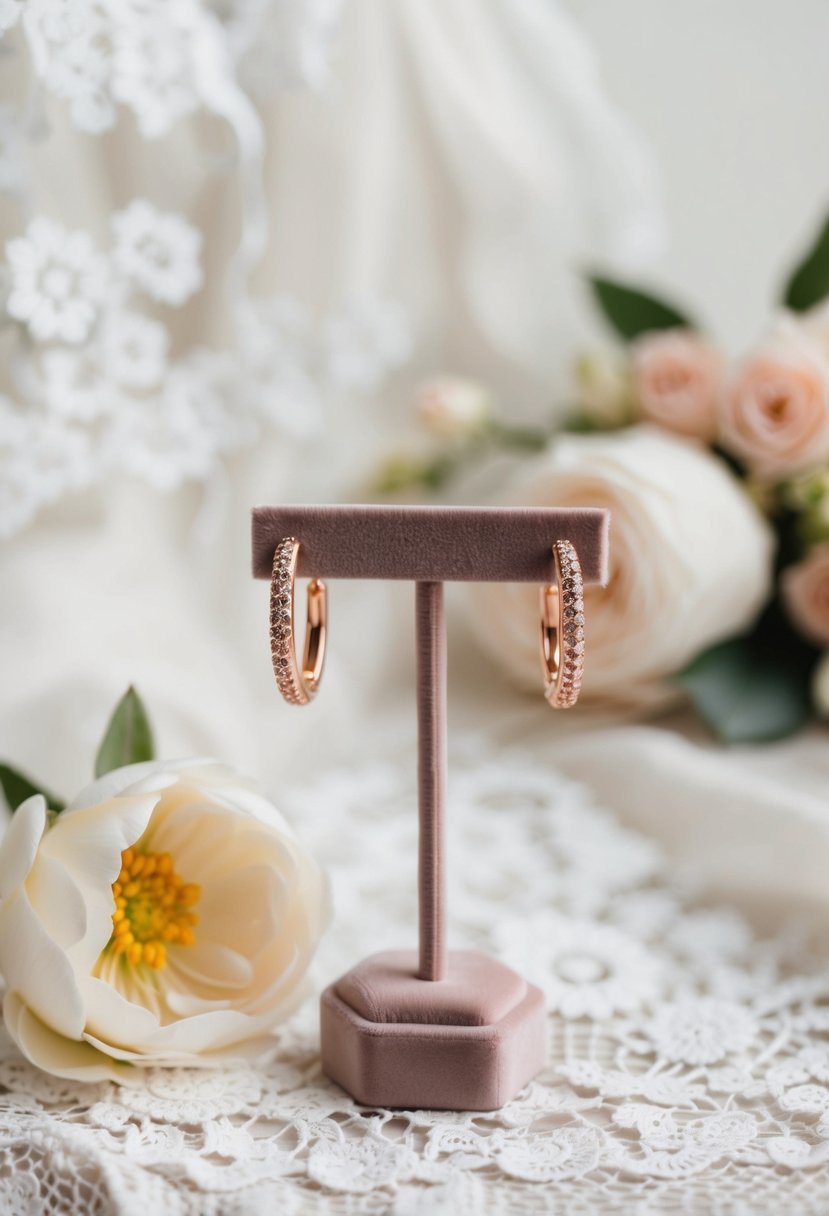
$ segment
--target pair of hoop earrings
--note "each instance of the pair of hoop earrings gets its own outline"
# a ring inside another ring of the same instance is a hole
[[[279,541],[274,554],[270,598],[270,642],[273,667],[277,685],[284,699],[290,704],[307,705],[315,696],[321,680],[326,647],[327,591],[325,583],[317,579],[310,579],[307,592],[307,616],[302,663],[298,663],[294,642],[294,596],[299,547],[296,538],[288,537]],[[578,556],[571,541],[557,541],[553,547],[556,582],[542,587],[540,594],[540,646],[545,698],[553,708],[570,708],[575,705],[581,688],[584,665],[584,619],[583,580]]]

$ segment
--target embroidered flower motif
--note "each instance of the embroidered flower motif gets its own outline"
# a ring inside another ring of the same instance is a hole
[[[751,1143],[757,1132],[757,1122],[750,1112],[715,1112],[681,1122],[669,1111],[645,1104],[627,1103],[618,1108],[612,1116],[615,1126],[637,1132],[645,1155],[641,1157],[619,1145],[615,1153],[618,1165],[635,1174],[671,1178],[687,1177],[732,1154],[738,1153]]]
[[[143,1086],[126,1087],[119,1095],[119,1103],[130,1112],[150,1117],[161,1122],[186,1122],[195,1124],[207,1119],[253,1110],[261,1099],[263,1087],[261,1078],[257,1072],[237,1062],[232,1069],[199,1071],[192,1069],[162,1068],[146,1070]]]
[[[56,339],[71,343],[81,343],[89,335],[106,292],[108,277],[107,260],[96,251],[89,234],[82,230],[68,231],[60,223],[39,216],[29,224],[25,236],[14,238],[6,243],[6,253],[11,279],[11,286],[6,306],[9,316],[25,323],[33,337],[42,341]]]
[[[176,121],[195,111],[199,104],[195,81],[194,44],[198,39],[203,18],[195,5],[189,12],[187,6],[153,6],[145,11],[136,4],[127,7],[126,18],[115,23],[112,30],[113,49],[112,92],[115,100],[134,110],[141,134],[150,140],[164,135]]]
[[[368,1135],[356,1140],[344,1140],[340,1131],[340,1138],[333,1142],[320,1141],[312,1148],[308,1158],[308,1175],[313,1181],[332,1190],[363,1193],[404,1181],[412,1175],[417,1160],[415,1154],[407,1147],[379,1137]],[[338,1126],[334,1124],[331,1130],[339,1132]]]
[[[169,338],[167,330],[160,324],[138,313],[123,311],[110,314],[106,319],[101,331],[100,344],[102,362],[116,382],[130,388],[146,389],[158,384],[164,374]]]
[[[829,1043],[815,1042],[800,1050],[796,1056],[774,1066],[767,1071],[765,1080],[769,1091],[783,1110],[799,1114],[816,1114],[829,1121]]]
[[[690,1105],[705,1095],[705,1086],[688,1082],[683,1078],[657,1072],[640,1074],[613,1070],[604,1071],[591,1061],[576,1060],[558,1069],[574,1088],[596,1091],[606,1098],[642,1096],[646,1101],[656,1106]]]
[[[595,1168],[599,1160],[600,1144],[597,1132],[590,1128],[565,1127],[558,1129],[514,1138],[502,1149],[496,1153],[495,1160],[500,1169],[509,1176],[533,1182],[554,1182],[583,1176]]]
[[[0,398],[0,536],[11,536],[29,523],[39,509],[58,500],[63,494],[85,487],[91,480],[93,469],[88,431],[68,425],[62,420],[16,409],[10,401]]]
[[[42,389],[44,402],[51,413],[65,420],[88,423],[98,419],[116,406],[113,394],[108,388],[88,350],[62,349],[46,350],[41,360]]]
[[[237,104],[242,98],[233,79],[230,58],[223,62],[222,47],[215,42],[213,20],[201,4],[185,0],[177,4],[145,4],[140,0],[123,0],[117,5],[104,5],[91,0],[30,0],[25,27],[35,69],[46,88],[69,104],[70,115],[77,128],[98,135],[115,124],[117,101],[132,109],[141,135],[147,138],[162,136],[180,118],[211,102],[198,90],[199,71],[209,66],[212,86],[220,96],[224,90],[234,90]],[[16,20],[20,7],[12,0],[0,0],[0,22]]]
[[[545,990],[549,1007],[569,1020],[586,1016],[600,1021],[618,1013],[631,1012],[652,1000],[660,990],[658,961],[635,941],[611,926],[548,916],[508,923],[507,932],[495,931],[507,956]]]
[[[100,134],[114,126],[115,111],[107,91],[110,63],[108,56],[100,46],[97,33],[94,29],[80,36],[69,39],[63,45],[56,39],[46,76],[49,89],[58,97],[69,102],[72,119],[79,128],[91,134]]]
[[[68,103],[70,116],[77,127],[93,134],[99,134],[111,127],[115,120],[115,111],[108,90],[111,62],[109,52],[109,17],[105,7],[90,0],[30,0],[24,25],[35,71],[42,82],[55,96]]]
[[[202,237],[200,233],[179,215],[160,211],[146,200],[136,199],[124,210],[113,215],[112,224],[115,241],[114,260],[120,272],[154,299],[170,305],[182,305],[202,284],[202,274],[199,261]]]
[[[669,1061],[697,1066],[717,1063],[731,1053],[743,1051],[748,1048],[758,1033],[758,1025],[752,1014],[744,1007],[733,1002],[706,997],[701,997],[662,1005],[644,1028],[659,1055]]]

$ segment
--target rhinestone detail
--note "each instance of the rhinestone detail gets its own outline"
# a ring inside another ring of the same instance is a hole
[[[575,705],[581,689],[584,666],[584,622],[583,581],[580,564],[575,548],[569,540],[556,541],[553,547],[556,576],[561,598],[560,617],[560,665],[558,675],[550,684],[546,692],[547,699],[555,708],[570,708]]]
[[[293,630],[293,588],[299,544],[294,537],[283,538],[277,546],[274,555],[270,603],[269,632],[272,663],[277,686],[284,699],[291,704],[300,705],[308,703],[310,699],[302,684],[292,644]]]

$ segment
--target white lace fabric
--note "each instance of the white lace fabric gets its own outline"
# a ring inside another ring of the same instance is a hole
[[[0,1046],[0,1210],[8,1214],[109,1213],[525,1213],[544,1211],[665,1213],[826,1212],[829,1199],[829,971],[826,946],[807,923],[789,921],[762,935],[733,907],[705,903],[693,873],[670,864],[653,842],[622,826],[580,787],[522,752],[511,752],[494,761],[468,755],[451,782],[452,942],[495,952],[544,988],[549,1007],[550,1047],[546,1071],[502,1109],[491,1113],[370,1110],[359,1107],[319,1071],[316,1002],[311,999],[278,1034],[266,1060],[215,1071],[150,1070],[143,1086],[85,1085],[57,1080],[28,1066],[5,1037]],[[416,823],[414,789],[395,764],[373,764],[333,773],[297,791],[288,808],[333,876],[337,915],[319,958],[317,982],[321,984],[370,951],[413,942]]]

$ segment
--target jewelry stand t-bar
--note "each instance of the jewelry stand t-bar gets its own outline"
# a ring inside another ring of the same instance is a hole
[[[288,536],[298,540],[297,574],[315,579],[410,579],[416,582],[417,692],[419,781],[419,950],[384,951],[363,961],[326,989],[321,998],[321,1046],[324,1071],[366,1106],[492,1111],[511,1099],[545,1065],[546,1031],[542,992],[508,967],[478,951],[447,951],[444,844],[446,785],[446,651],[442,586],[444,580],[531,582],[543,586],[555,582],[553,545],[569,539],[578,555],[585,584],[606,581],[608,513],[599,509],[430,507],[422,506],[284,506],[256,508],[253,513],[253,576],[271,579],[276,548]]]

